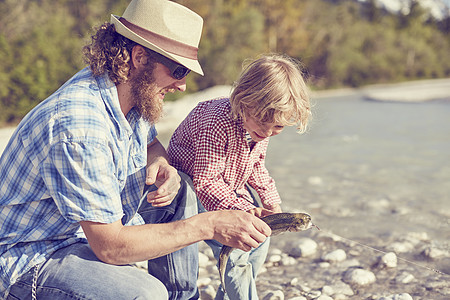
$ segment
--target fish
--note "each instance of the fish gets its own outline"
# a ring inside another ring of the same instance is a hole
[[[312,223],[310,215],[305,213],[277,213],[260,218],[267,224],[268,224],[272,231],[271,236],[277,235],[287,231],[292,232],[296,232],[306,230],[315,227],[320,230],[317,226]],[[228,260],[231,253],[235,248],[228,246],[224,245],[221,250],[219,256],[219,273],[222,286],[225,293],[225,271]]]

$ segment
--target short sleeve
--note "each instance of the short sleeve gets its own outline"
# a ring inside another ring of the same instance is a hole
[[[120,219],[123,215],[119,188],[118,188],[116,172],[113,162],[112,153],[106,145],[97,141],[69,142],[59,142],[52,146],[46,159],[42,162],[40,170],[50,194],[64,218],[70,222],[90,221],[104,223],[111,223]]]

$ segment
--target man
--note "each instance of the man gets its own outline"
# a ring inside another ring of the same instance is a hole
[[[5,299],[189,299],[198,298],[196,242],[212,238],[224,244],[247,251],[258,246],[271,232],[266,223],[243,211],[222,211],[197,214],[196,197],[186,176],[178,173],[169,163],[165,150],[157,139],[154,124],[160,116],[165,93],[177,90],[184,91],[186,87],[185,77],[190,70],[203,75],[197,59],[197,50],[202,28],[202,18],[179,4],[165,0],[132,0],[122,17],[111,16],[111,24],[103,24],[83,51],[89,67],[80,71],[57,91],[37,106],[22,120],[0,159],[0,294]],[[127,265],[148,259],[149,274]]]

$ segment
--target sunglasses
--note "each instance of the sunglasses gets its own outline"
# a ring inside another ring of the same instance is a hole
[[[154,51],[150,50],[152,57],[154,57],[156,61],[162,64],[167,67],[170,71],[172,77],[178,80],[180,80],[187,76],[190,72],[191,70],[172,60]]]

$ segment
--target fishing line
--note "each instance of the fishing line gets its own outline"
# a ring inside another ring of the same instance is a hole
[[[321,230],[323,233],[338,237],[339,238],[356,244],[364,247],[384,254],[388,254],[388,252],[383,251],[367,245],[358,242],[350,239],[348,239],[338,235],[331,232]],[[396,254],[397,258],[398,259],[416,266],[430,270],[441,275],[445,275],[450,276],[450,274],[448,274],[442,271],[411,261],[404,258],[400,257]],[[317,229],[319,228],[316,225]]]

